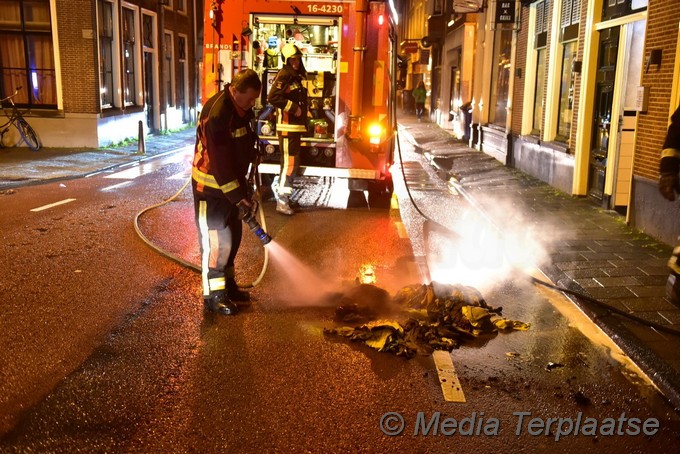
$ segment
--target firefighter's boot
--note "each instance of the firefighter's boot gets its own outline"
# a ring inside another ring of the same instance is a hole
[[[276,211],[282,214],[288,215],[292,215],[294,214],[294,210],[290,207],[289,202],[289,200],[287,196],[279,196],[278,200],[277,201]]]
[[[288,201],[288,206],[295,211],[299,211],[301,207],[300,206],[299,202],[289,198]]]
[[[238,311],[238,307],[232,302],[230,300],[226,293],[222,292],[218,292],[211,295],[203,299],[205,310],[223,315],[235,315]]]
[[[234,278],[228,278],[226,283],[227,293],[231,301],[242,303],[246,303],[250,301],[250,297],[249,293],[240,289],[236,282]]]

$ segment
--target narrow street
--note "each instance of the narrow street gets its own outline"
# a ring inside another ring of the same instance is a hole
[[[509,227],[507,233],[515,244],[494,243],[493,228],[485,224],[409,144],[401,142],[405,172],[415,203],[433,220],[427,223],[413,208],[400,175],[394,175],[396,202],[391,210],[338,206],[350,196],[340,181],[319,179],[297,189],[304,211],[290,218],[276,214],[270,201],[265,203],[266,227],[279,248],[270,252],[268,270],[260,285],[251,290],[253,305],[232,318],[205,314],[200,303],[200,276],[152,251],[136,235],[131,222],[137,212],[174,194],[188,178],[190,151],[81,179],[22,188],[1,197],[3,283],[0,294],[4,306],[0,323],[0,344],[4,350],[0,373],[0,452],[357,452],[546,451],[604,450],[675,452],[680,446],[677,414],[605,337],[565,297],[530,284],[525,274],[493,264],[494,253],[480,248],[485,245],[516,252],[529,268],[543,246]],[[481,336],[446,355],[451,359],[465,402],[446,402],[439,379],[448,377],[428,354],[409,360],[323,333],[336,325],[332,295],[348,295],[364,265],[372,265],[379,286],[393,294],[405,285],[437,281],[475,285],[490,306],[503,308],[503,316],[531,324],[530,329]],[[140,228],[159,245],[191,262],[198,262],[191,192],[186,189],[176,200],[141,217]],[[263,264],[263,249],[247,229],[237,267],[242,284],[255,280]],[[432,221],[458,231],[457,242],[439,231]],[[451,432],[451,418],[457,420],[458,430]],[[637,418],[637,431],[628,419]]]

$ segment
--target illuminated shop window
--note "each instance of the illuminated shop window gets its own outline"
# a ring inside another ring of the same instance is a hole
[[[16,103],[23,106],[47,108],[56,108],[57,103],[56,88],[56,77],[52,39],[51,13],[49,0],[0,0],[0,71],[0,98],[12,95],[17,87],[23,87],[15,99]]]

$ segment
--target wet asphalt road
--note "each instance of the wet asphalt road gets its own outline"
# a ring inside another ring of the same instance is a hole
[[[497,249],[511,250],[488,231],[409,148],[403,145],[406,174],[421,209],[438,223],[459,228],[462,244],[441,235],[431,223],[425,223],[409,203],[399,176],[395,176],[400,211],[360,207],[339,210],[349,194],[327,179],[299,192],[303,205],[316,205],[289,219],[275,214],[271,202],[265,203],[267,229],[290,258],[274,250],[263,282],[251,291],[255,303],[236,317],[205,315],[199,302],[200,276],[156,254],[136,237],[131,222],[136,212],[178,191],[188,158],[180,154],[133,169],[73,181],[18,189],[14,194],[0,196],[3,277],[0,328],[0,452],[444,452],[461,451],[496,452],[597,450],[636,452],[678,452],[678,415],[634,372],[617,361],[592,328],[557,295],[535,288],[518,272],[498,267]],[[531,329],[485,336],[451,353],[467,402],[445,403],[431,356],[406,360],[323,335],[323,328],[335,326],[333,308],[315,300],[319,294],[350,289],[362,264],[374,264],[379,285],[392,293],[404,285],[435,279],[474,283],[492,306],[503,306],[505,316],[531,323]],[[188,189],[175,201],[142,217],[141,229],[162,246],[188,260],[198,262],[190,194]],[[519,411],[527,418],[593,418],[601,424],[607,417],[657,418],[661,427],[655,435],[571,435],[555,441],[555,428],[531,435],[525,419],[518,434]],[[414,434],[419,416],[429,422],[433,417],[476,420],[472,435]],[[238,264],[241,283],[254,281],[263,262],[263,250],[246,231]],[[388,437],[380,427],[381,418],[390,411],[403,416],[404,433]],[[71,202],[37,212],[27,210],[71,198]],[[523,244],[521,250],[539,251],[535,244]],[[494,245],[492,253],[481,248],[487,243]],[[513,243],[527,240],[514,235]]]

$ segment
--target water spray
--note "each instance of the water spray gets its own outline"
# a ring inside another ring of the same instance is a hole
[[[672,327],[641,318],[590,296],[537,278],[525,272],[525,273],[532,282],[573,296],[582,301],[584,301],[603,308],[621,316],[663,332],[679,336],[680,330]],[[394,126],[394,132],[401,170],[406,191],[410,201],[415,210],[427,221],[433,226],[455,238],[460,236],[457,232],[452,229],[437,222],[423,212],[413,198],[406,176],[401,149],[400,136],[397,125]],[[475,203],[460,184],[453,184],[457,191],[474,207]],[[484,210],[477,210],[498,232],[503,230]]]

